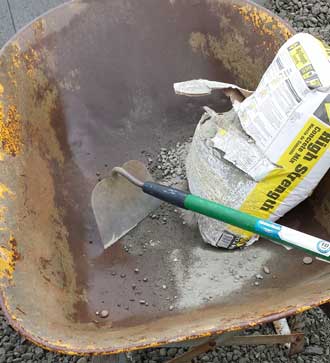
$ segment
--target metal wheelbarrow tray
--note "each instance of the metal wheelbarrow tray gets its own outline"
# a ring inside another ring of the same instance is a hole
[[[107,176],[112,167],[130,159],[145,159],[145,152],[156,155],[163,145],[172,145],[191,135],[202,113],[202,106],[209,105],[220,112],[229,109],[229,101],[220,93],[204,98],[190,99],[174,95],[173,82],[196,78],[219,79],[253,89],[277,50],[292,31],[285,23],[264,9],[245,1],[207,0],[93,0],[71,2],[48,13],[25,28],[3,48],[0,58],[0,118],[1,155],[0,168],[1,226],[0,270],[2,307],[12,326],[29,339],[44,347],[65,353],[94,354],[114,353],[191,339],[242,328],[277,319],[328,301],[330,297],[330,265],[316,261],[310,266],[302,265],[302,255],[262,240],[244,251],[226,252],[206,246],[197,232],[173,216],[166,225],[149,217],[120,242],[104,253],[90,204],[91,192],[99,176]],[[312,197],[280,222],[329,240],[329,180],[327,176]],[[272,273],[255,287],[255,275],[266,264]],[[233,267],[242,270],[243,277],[236,283],[229,270]],[[100,318],[94,313],[103,309],[110,311],[107,319]]]

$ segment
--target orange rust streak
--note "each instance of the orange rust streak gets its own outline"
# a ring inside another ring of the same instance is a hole
[[[258,29],[262,34],[273,35],[275,31],[280,31],[286,40],[291,36],[291,35],[285,25],[275,19],[272,15],[265,12],[262,12],[255,7],[252,7],[249,5],[238,7],[239,12],[242,16],[246,22],[252,22],[254,28]]]
[[[22,129],[21,127],[20,116],[15,105],[9,105],[7,113],[5,120],[5,116],[3,104],[0,104],[0,141],[2,145],[2,148],[5,153],[9,155],[16,156],[21,150],[22,145],[21,142],[21,135]]]
[[[16,243],[15,239],[11,236],[9,241],[8,243],[8,247],[0,246],[0,278],[6,278],[10,281],[12,279],[15,268],[16,260],[18,259],[18,255],[16,247]]]
[[[6,195],[12,197],[14,196],[14,193],[5,185],[1,183],[0,184],[0,199],[5,199]]]

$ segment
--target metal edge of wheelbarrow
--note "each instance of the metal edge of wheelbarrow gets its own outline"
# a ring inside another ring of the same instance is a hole
[[[243,329],[252,326],[263,323],[268,322],[303,311],[324,303],[330,300],[327,293],[315,293],[315,296],[306,298],[300,305],[288,306],[282,310],[271,309],[267,315],[260,315],[254,319],[248,319],[244,321],[243,317],[239,322],[227,322],[223,324],[224,328],[220,328],[220,322],[215,321],[208,327],[202,327],[196,331],[192,331],[188,334],[177,332],[173,332],[167,337],[163,339],[149,340],[132,343],[128,341],[122,348],[111,348],[111,346],[99,347],[88,347],[86,348],[71,346],[60,340],[54,341],[48,340],[24,327],[24,323],[16,315],[12,307],[8,303],[7,295],[9,291],[4,291],[10,288],[10,282],[6,280],[2,286],[1,291],[1,304],[5,314],[12,326],[23,335],[35,343],[47,349],[51,349],[60,352],[71,354],[104,354],[117,353],[137,349],[157,346],[168,343],[209,336],[213,334],[218,334],[227,331]],[[8,275],[8,268],[12,274],[15,268],[15,260],[17,256],[15,253],[16,249],[14,241],[12,241],[12,248],[9,255],[7,255],[2,268],[2,272]],[[282,27],[286,27],[288,34],[293,32],[291,28],[279,18],[275,16],[266,10],[252,3],[247,3],[249,7],[253,6],[257,11],[261,11],[274,19]],[[6,45],[6,47],[21,36],[25,32],[23,31],[11,39]],[[56,9],[65,8],[68,4],[63,4]],[[35,21],[24,28],[28,29]],[[2,254],[8,250],[1,250]],[[38,19],[43,19],[44,15]]]

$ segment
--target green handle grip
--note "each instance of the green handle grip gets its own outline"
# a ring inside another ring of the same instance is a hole
[[[184,201],[184,207],[187,209],[204,215],[224,222],[249,231],[256,233],[255,226],[260,219],[254,216],[245,213],[208,200],[199,197],[188,193]]]

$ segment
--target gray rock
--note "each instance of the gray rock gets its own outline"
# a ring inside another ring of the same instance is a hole
[[[167,352],[167,355],[171,357],[174,357],[176,354],[178,350],[176,349],[178,348],[169,348]]]
[[[35,355],[37,359],[40,359],[44,354],[43,348],[42,350],[40,347],[36,347],[35,350]]]
[[[264,266],[263,269],[264,273],[266,274],[270,274],[270,270],[268,266]]]
[[[320,343],[320,339],[318,335],[317,334],[313,334],[310,338],[310,343],[313,344],[318,345]]]
[[[82,357],[78,359],[77,363],[87,363],[87,358],[86,357]]]
[[[257,345],[255,349],[259,352],[262,352],[262,354],[265,350],[265,346],[263,345]]]
[[[22,354],[22,358],[25,360],[28,360],[33,358],[33,353],[29,352]]]
[[[323,351],[324,351],[322,347],[315,345],[311,345],[307,347],[306,348],[304,352],[305,354],[314,355],[323,355]]]
[[[158,350],[154,350],[150,352],[149,351],[148,356],[153,359],[154,359],[159,357],[159,353]]]
[[[230,361],[231,361],[233,357],[233,353],[232,352],[228,352],[226,355],[227,360]]]
[[[160,356],[164,357],[168,354],[167,353],[165,348],[161,348],[159,351]]]
[[[8,343],[6,342],[2,344],[4,345],[3,346],[6,351],[8,351],[12,349],[14,347],[12,343]]]
[[[307,265],[312,264],[313,260],[313,258],[309,256],[307,256],[303,258],[303,263]]]

